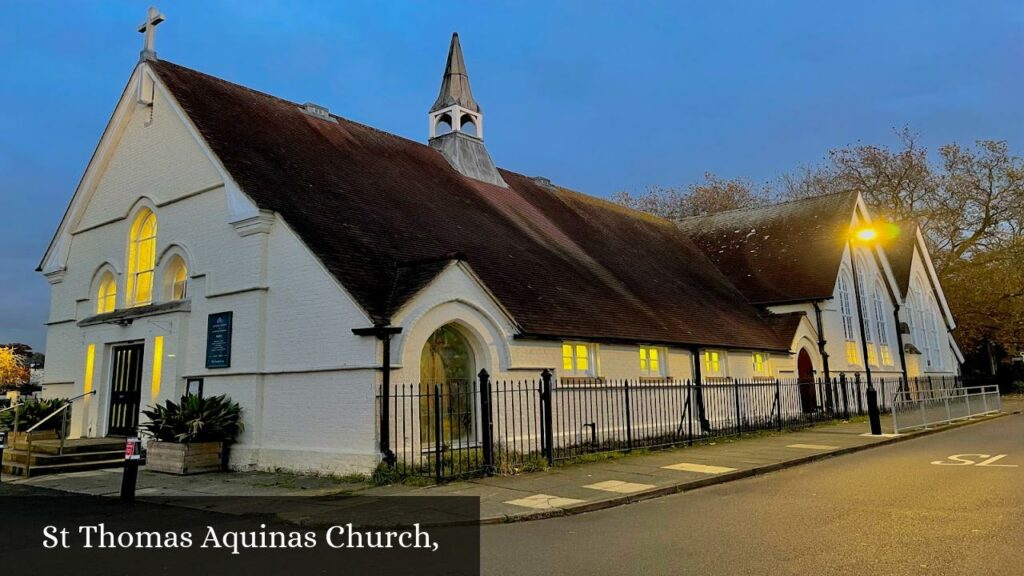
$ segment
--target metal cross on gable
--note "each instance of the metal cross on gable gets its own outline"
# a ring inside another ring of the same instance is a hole
[[[156,60],[155,41],[155,31],[158,24],[164,21],[165,17],[156,8],[151,6],[148,10],[146,19],[139,27],[137,31],[144,34],[144,49],[139,53],[142,60]]]

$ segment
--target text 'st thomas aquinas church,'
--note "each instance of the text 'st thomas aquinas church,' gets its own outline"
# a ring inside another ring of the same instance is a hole
[[[45,396],[69,398],[94,392],[73,405],[71,436],[100,437],[134,434],[144,407],[191,392],[228,395],[243,407],[245,430],[229,454],[234,469],[284,469],[330,473],[367,472],[381,462],[436,446],[439,434],[473,446],[484,432],[499,436],[515,418],[532,418],[486,398],[486,419],[477,398],[483,370],[492,382],[539,382],[542,371],[567,411],[617,380],[644,384],[776,381],[900,381],[956,375],[962,358],[953,339],[954,322],[918,228],[909,223],[893,226],[887,243],[854,233],[873,223],[872,214],[856,191],[669,222],[532,176],[499,169],[485,147],[485,112],[472,92],[458,36],[453,36],[435,102],[423,95],[428,126],[422,142],[406,139],[337,116],[321,105],[288,101],[158,58],[152,43],[156,19],[143,26],[148,41],[38,269],[53,287],[48,324]],[[778,411],[811,412],[837,400],[812,386]],[[617,432],[584,414],[578,425],[559,427],[559,434],[613,435]],[[703,407],[686,412],[687,426],[715,426]],[[443,423],[431,417],[434,389],[444,407]]]

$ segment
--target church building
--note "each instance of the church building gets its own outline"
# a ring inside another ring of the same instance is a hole
[[[850,240],[851,234],[873,219],[861,196],[853,192],[672,222],[496,166],[485,145],[485,113],[472,91],[458,36],[453,35],[436,100],[423,99],[429,127],[422,142],[402,138],[332,114],[324,105],[290,102],[156,57],[153,40],[161,15],[153,10],[143,27],[144,49],[39,267],[52,288],[44,395],[58,398],[96,392],[73,405],[71,428],[75,438],[133,434],[144,407],[192,392],[228,395],[244,408],[245,431],[230,453],[235,469],[286,469],[332,473],[366,472],[381,460],[376,395],[384,382],[413,383],[440,377],[470,382],[482,368],[495,379],[535,378],[544,368],[554,372],[558,383],[574,379],[815,378],[872,371],[890,377],[955,374],[961,358],[950,333],[955,326],[919,231],[906,225],[898,246]]]

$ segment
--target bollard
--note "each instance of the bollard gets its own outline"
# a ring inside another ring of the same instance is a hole
[[[141,442],[139,437],[131,436],[126,439],[126,443],[124,456],[125,460],[124,464],[120,497],[121,501],[126,502],[133,502],[135,498],[136,487],[138,474],[139,463],[141,456]]]
[[[0,431],[0,481],[2,481],[2,473],[3,453],[6,446],[7,436],[7,431]]]
[[[881,435],[882,433],[880,419],[880,413],[878,404],[877,391],[870,383],[866,391],[871,433],[873,435]]]

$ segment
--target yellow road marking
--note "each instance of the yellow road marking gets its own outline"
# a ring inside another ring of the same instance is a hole
[[[548,509],[557,508],[584,502],[583,500],[572,499],[542,494],[537,494],[524,498],[508,501],[504,503],[519,506],[536,509]]]
[[[825,445],[811,444],[793,444],[785,446],[788,448],[792,448],[814,450],[829,450],[838,449],[838,446]]]
[[[611,480],[584,486],[584,488],[627,494],[655,488],[654,485],[636,483],[614,480]]]
[[[700,464],[685,462],[662,467],[662,468],[674,470],[696,472],[708,474],[717,474],[734,471],[737,469],[728,467],[706,465]]]

